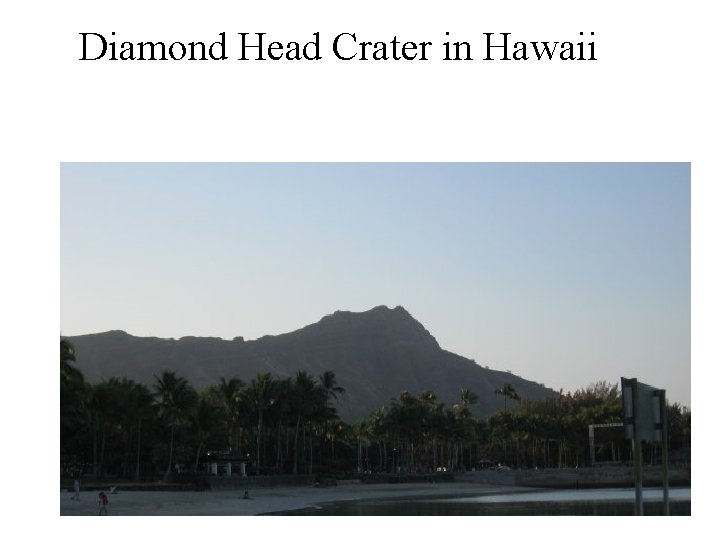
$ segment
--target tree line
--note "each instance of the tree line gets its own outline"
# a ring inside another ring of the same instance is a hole
[[[198,470],[203,453],[214,452],[249,461],[253,474],[313,474],[313,468],[327,459],[334,443],[330,439],[339,424],[334,402],[344,389],[338,385],[333,371],[326,371],[316,378],[303,371],[298,371],[294,378],[278,378],[269,373],[259,373],[249,384],[237,378],[220,378],[218,383],[198,391],[184,378],[171,371],[165,371],[155,377],[155,382],[149,387],[126,378],[113,377],[96,384],[86,382],[82,374],[74,365],[74,351],[70,343],[63,339],[61,343],[60,410],[61,414],[61,466],[64,474],[87,474],[98,479],[109,475],[136,480],[156,476],[161,471],[165,481],[173,476],[176,464],[183,464],[185,470]],[[320,438],[321,453],[314,452]]]
[[[315,376],[299,370],[294,377],[280,378],[269,373],[259,373],[250,381],[220,378],[217,383],[198,391],[184,378],[171,371],[161,372],[150,387],[126,378],[112,378],[90,385],[75,366],[74,350],[68,340],[61,340],[60,400],[61,424],[61,469],[63,474],[138,480],[162,478],[172,480],[180,463],[185,471],[198,471],[207,459],[241,459],[248,464],[248,474],[420,473],[465,470],[502,465],[521,468],[583,466],[591,464],[588,446],[588,425],[621,422],[623,402],[617,385],[600,382],[571,394],[559,392],[540,400],[524,400],[509,383],[494,391],[503,398],[503,408],[487,418],[475,418],[470,411],[479,398],[469,389],[460,389],[455,404],[443,404],[430,389],[415,395],[404,391],[389,403],[351,425],[339,419],[335,404],[344,391],[331,370]],[[596,432],[595,461],[623,463],[631,460],[630,448],[619,427]],[[670,450],[676,451],[690,447],[690,411],[675,404],[668,408]],[[646,453],[648,461],[658,460],[659,450],[651,444]]]
[[[389,472],[461,471],[486,467],[539,468],[582,467],[597,463],[628,464],[632,462],[631,444],[625,439],[622,426],[595,430],[593,456],[590,450],[588,429],[590,425],[622,423],[622,396],[618,386],[599,381],[573,393],[558,392],[539,400],[524,400],[509,383],[494,391],[504,398],[504,408],[486,418],[474,418],[470,412],[470,406],[477,401],[477,396],[468,389],[461,389],[456,402],[449,406],[439,401],[433,392],[425,391],[416,396],[404,391],[387,406],[378,408],[367,418],[357,424],[358,447],[362,449],[361,463],[366,470]],[[674,404],[668,407],[669,447],[675,461],[689,462],[691,416],[689,409]],[[650,464],[659,463],[661,449],[658,443],[643,443],[645,460]]]

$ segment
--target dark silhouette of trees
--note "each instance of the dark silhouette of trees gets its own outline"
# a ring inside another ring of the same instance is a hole
[[[255,473],[348,474],[363,471],[406,474],[464,470],[500,463],[520,468],[585,466],[591,463],[588,447],[588,425],[621,422],[623,404],[618,386],[600,381],[571,394],[560,391],[540,400],[523,400],[509,383],[492,393],[505,399],[502,409],[486,418],[474,418],[471,408],[480,398],[471,388],[461,388],[453,404],[445,405],[431,389],[414,395],[406,391],[351,426],[337,417],[336,404],[344,390],[331,370],[315,376],[301,370],[292,378],[278,378],[269,373],[259,373],[247,386],[238,378],[224,379],[198,392],[184,378],[169,370],[157,375],[151,389],[130,379],[116,377],[89,385],[76,365],[75,352],[71,343],[61,339],[60,389],[61,459],[63,475],[91,474],[96,478],[171,478],[175,465],[197,472],[207,453],[244,459],[254,453]],[[671,461],[690,461],[691,417],[688,409],[672,403],[667,410]],[[595,460],[622,464],[631,460],[631,451],[620,427],[595,432]],[[651,446],[645,454],[650,463],[659,461],[659,447]],[[518,406],[508,407],[508,401],[516,401]],[[241,449],[252,449],[247,455]]]
[[[82,374],[75,365],[76,360],[73,346],[68,340],[60,340],[60,438],[68,444],[61,445],[61,461],[64,465],[62,469],[67,469],[69,474],[77,474],[76,470],[80,467],[82,447],[87,430],[89,389]]]
[[[309,374],[302,370],[297,372],[294,381],[291,397],[292,409],[294,409],[296,416],[295,439],[295,447],[293,469],[293,474],[298,474],[299,468],[299,460],[300,450],[298,445],[300,430],[302,427],[302,450],[303,460],[305,459],[306,441],[305,442],[306,430],[306,423],[311,422],[321,402],[324,402],[325,395],[323,389],[317,385]]]
[[[165,482],[169,480],[172,469],[175,433],[177,429],[188,421],[191,410],[197,398],[197,394],[184,377],[178,377],[173,371],[165,371],[157,378],[154,385],[155,397],[161,420],[169,427],[170,433],[167,468],[164,477]]]
[[[276,390],[275,381],[270,373],[264,372],[259,374],[249,384],[244,393],[246,403],[253,416],[257,420],[256,429],[256,460],[257,474],[260,474],[261,466],[261,442],[264,424],[263,422],[265,413],[273,404],[276,397]]]
[[[223,377],[221,377],[218,385],[212,387],[211,392],[222,411],[222,417],[226,426],[227,434],[228,452],[242,455],[242,415],[247,409],[247,404],[245,401],[245,395],[242,391],[246,384],[239,378],[232,378],[227,380]]]

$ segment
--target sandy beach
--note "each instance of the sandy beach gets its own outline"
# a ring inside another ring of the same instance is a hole
[[[243,491],[120,491],[109,495],[108,515],[133,516],[217,516],[254,515],[298,509],[333,501],[410,497],[470,496],[471,495],[513,493],[533,489],[462,482],[415,484],[365,484],[354,482],[331,487],[280,487],[256,488],[250,491],[250,499],[243,499]],[[60,492],[60,515],[98,515],[97,491],[81,492],[79,501],[72,500],[72,492]]]

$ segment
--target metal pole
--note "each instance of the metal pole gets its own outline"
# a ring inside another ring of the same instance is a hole
[[[662,426],[662,465],[663,487],[663,499],[664,515],[668,516],[670,515],[669,504],[669,493],[668,450],[668,436],[667,415],[665,395],[665,390],[659,390],[660,410],[660,414]]]
[[[633,440],[634,462],[635,492],[635,515],[643,516],[643,510],[642,472],[642,451],[640,435],[638,427],[639,421],[639,403],[638,380],[635,378],[628,381],[631,383],[633,407]]]

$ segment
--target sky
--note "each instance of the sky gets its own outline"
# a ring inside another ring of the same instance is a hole
[[[452,163],[194,164],[66,163],[61,166],[61,303],[60,332],[68,336],[120,329],[137,336],[180,337],[188,335],[251,339],[296,330],[338,310],[361,312],[378,305],[403,306],[438,340],[441,347],[494,369],[505,370],[558,390],[573,391],[597,381],[619,382],[620,377],[637,377],[643,382],[668,390],[668,400],[690,406],[690,169],[689,163],[614,163],[516,164]]]

